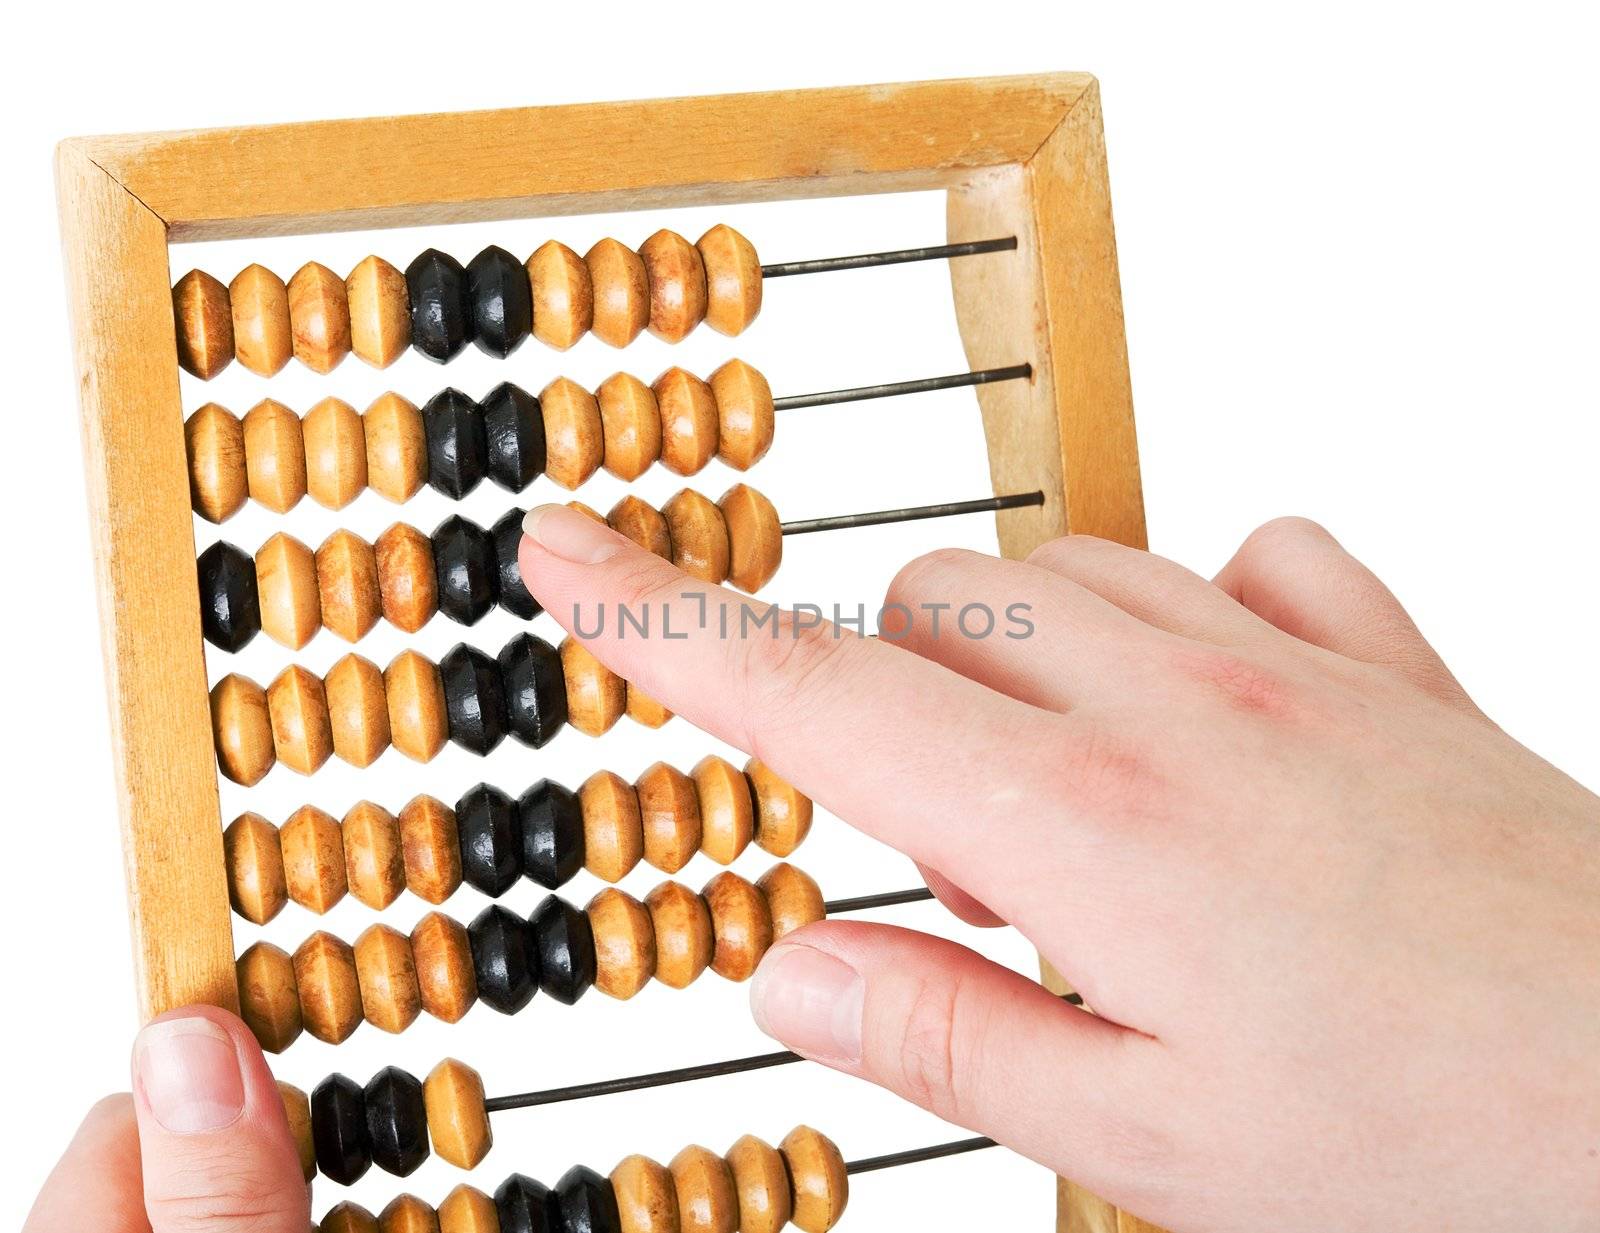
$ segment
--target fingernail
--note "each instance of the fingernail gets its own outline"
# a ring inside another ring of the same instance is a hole
[[[804,945],[792,945],[773,952],[759,968],[751,990],[752,1011],[759,1027],[797,1052],[816,1058],[852,1063],[861,1061],[865,983],[858,971],[833,956]]]
[[[563,505],[546,504],[535,507],[525,515],[522,526],[524,533],[551,554],[569,562],[581,564],[596,564],[609,558],[621,548],[625,541],[602,522]]]
[[[226,1127],[240,1116],[244,1103],[244,1089],[235,1044],[226,1031],[202,1016],[161,1021],[144,1027],[135,1041],[135,1066],[137,1083],[150,1110],[164,1129],[179,1135],[207,1133]]]

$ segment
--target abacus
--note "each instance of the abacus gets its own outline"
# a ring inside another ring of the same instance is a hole
[[[716,500],[688,487],[657,507],[629,492],[599,519],[699,578],[758,593],[778,571],[786,537],[926,518],[993,512],[1002,553],[1015,558],[1069,530],[1144,546],[1143,517],[1098,90],[1088,75],[1062,74],[68,140],[59,148],[57,174],[73,319],[141,1015],[199,1001],[238,1010],[267,1050],[345,1040],[363,1024],[398,1034],[422,1017],[454,1025],[479,1003],[503,1015],[599,993],[628,1000],[651,982],[684,989],[705,972],[744,981],[774,940],[825,916],[929,899],[924,889],[832,898],[789,860],[811,831],[812,804],[758,761],[657,762],[631,780],[604,768],[571,788],[548,777],[472,787],[449,805],[426,792],[401,805],[376,785],[340,817],[308,802],[275,823],[254,809],[223,818],[218,772],[239,792],[272,776],[313,776],[330,761],[380,771],[388,751],[424,764],[445,750],[544,749],[566,727],[600,738],[625,716],[652,730],[672,716],[569,637],[555,646],[529,627],[496,648],[463,641],[435,660],[408,647],[383,666],[352,650],[321,675],[293,662],[263,685],[225,664],[259,636],[298,652],[322,629],[353,644],[382,624],[412,636],[439,617],[470,629],[497,607],[526,623],[540,615],[516,568],[520,507],[486,526],[455,513],[429,530],[398,521],[371,542],[342,526],[313,548],[284,529],[246,547],[220,538],[197,550],[197,525],[223,524],[250,504],[277,518],[302,502],[341,511],[368,489],[397,504],[429,491],[458,502],[485,482],[518,495],[540,481],[577,491],[599,471],[629,483],[653,467],[690,477],[715,461],[741,473],[783,452],[778,423],[804,408],[973,387],[982,418],[994,495],[923,505],[784,520],[760,490],[740,481]],[[403,1194],[376,1215],[344,1201],[322,1215],[322,1229],[680,1232],[833,1228],[854,1175],[993,1146],[970,1137],[847,1160],[828,1136],[802,1125],[773,1145],[747,1134],[723,1154],[688,1146],[665,1165],[631,1154],[606,1175],[578,1165],[549,1188],[518,1172],[488,1192],[462,1184],[437,1204]],[[645,332],[674,345],[702,325],[733,339],[753,329],[773,280],[930,260],[948,264],[967,369],[833,390],[774,393],[761,370],[732,354],[710,372],[617,373],[590,389],[546,363],[587,336],[621,349]],[[583,252],[551,239],[522,256],[491,243],[465,263],[437,246],[401,263],[370,254],[344,277],[314,258],[285,280],[262,263],[172,275],[180,243],[931,190],[947,193],[947,244],[764,264],[751,237],[721,222],[693,241],[664,226],[635,247],[598,237]],[[473,1066],[447,1059],[420,1077],[391,1065],[364,1084],[333,1074],[305,1090],[280,1083],[306,1175],[349,1184],[372,1168],[405,1177],[430,1155],[467,1170],[484,1161],[493,1114],[800,1063],[782,1051],[491,1096]],[[388,389],[359,412],[338,390],[347,357],[383,370],[411,351],[446,367],[470,347],[505,364],[508,378],[476,397],[443,379],[419,398]],[[375,920],[352,943],[316,930],[291,952],[259,939],[235,954],[234,920],[263,927],[285,908],[385,911],[408,892],[431,909],[408,934]],[[269,395],[236,412],[188,391],[234,365],[264,381],[293,364],[326,379],[327,394],[297,411]],[[644,863],[670,877],[699,855],[728,866],[753,846],[778,861],[753,880],[724,868],[698,892],[669,879],[638,898],[614,884]],[[1062,1179],[1060,1229],[1151,1229]],[[525,918],[499,901],[525,880],[551,893]],[[461,888],[488,901],[468,922],[441,910]],[[578,878],[604,883],[582,909],[556,893]],[[221,677],[208,689],[207,642]]]

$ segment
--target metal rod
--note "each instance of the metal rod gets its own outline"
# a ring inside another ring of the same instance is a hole
[[[1023,364],[936,377],[872,385],[808,394],[788,396],[774,399],[774,408],[779,411],[876,399],[1020,379],[1032,379],[1032,365]]]
[[[987,240],[849,256],[764,265],[762,269],[763,279],[966,256],[1015,250],[1018,244],[1015,235]]]
[[[936,896],[926,886],[907,890],[833,900],[824,903],[824,914],[831,915],[931,900]]]
[[[1042,490],[974,500],[793,521],[782,523],[780,528],[783,535],[793,535],[987,512],[1044,504],[1045,498]]]
[[[997,1146],[996,1141],[986,1137],[976,1137],[846,1162],[845,1169],[847,1174],[852,1175],[947,1157]]]

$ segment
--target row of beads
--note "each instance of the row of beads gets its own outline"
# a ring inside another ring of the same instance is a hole
[[[841,1217],[848,1201],[848,1174],[841,1154],[830,1138],[802,1125],[791,1131],[776,1148],[751,1135],[742,1136],[723,1157],[699,1145],[685,1148],[666,1166],[639,1154],[622,1159],[607,1179],[581,1165],[566,1172],[553,1190],[519,1173],[506,1179],[492,1197],[466,1185],[455,1187],[436,1211],[414,1195],[400,1195],[376,1218],[354,1203],[342,1202],[329,1211],[320,1224],[321,1233],[779,1233],[790,1221],[805,1233],[828,1233]]]
[[[199,269],[186,274],[172,289],[179,361],[187,371],[205,380],[219,374],[233,358],[262,377],[278,373],[292,355],[316,373],[327,374],[350,353],[379,368],[390,365],[410,346],[431,360],[445,363],[472,342],[489,355],[504,359],[531,334],[552,347],[568,348],[589,331],[611,346],[626,346],[646,327],[666,342],[680,342],[702,319],[723,334],[739,334],[759,313],[762,270],[750,242],[732,228],[718,224],[693,244],[669,229],[656,232],[635,252],[613,239],[601,239],[583,258],[557,241],[546,242],[523,263],[497,245],[484,249],[465,267],[449,255],[431,248],[415,258],[404,274],[380,257],[368,256],[343,280],[321,263],[307,263],[286,283],[258,263],[245,268],[228,286]]]
[[[671,988],[686,988],[708,967],[731,981],[747,980],[774,939],[823,917],[824,902],[814,881],[793,866],[779,863],[754,884],[727,870],[714,876],[698,895],[676,881],[659,884],[642,903],[614,887],[604,888],[581,911],[554,894],[546,897],[527,921],[496,903],[487,907],[466,927],[438,912],[427,914],[408,937],[381,923],[367,928],[352,946],[326,932],[313,933],[291,956],[268,942],[255,942],[236,961],[242,1016],[266,1050],[282,1051],[304,1031],[331,1044],[346,1040],[365,1019],[386,1032],[401,1033],[424,1011],[446,1022],[457,1022],[477,1000],[505,1015],[520,1011],[540,989],[559,1002],[572,1005],[592,986],[615,998],[631,998],[653,977]]]
[[[443,904],[464,881],[492,899],[506,894],[522,876],[553,891],[568,882],[581,867],[609,883],[621,880],[642,860],[665,874],[677,873],[698,850],[723,866],[732,863],[752,841],[780,859],[794,853],[810,831],[813,803],[752,757],[742,772],[719,756],[706,756],[687,774],[661,762],[650,766],[633,785],[611,771],[597,771],[576,792],[543,779],[515,799],[487,783],[472,787],[450,808],[429,795],[414,798],[395,815],[368,800],[356,803],[340,822],[315,806],[302,806],[279,828],[253,812],[240,815],[223,832],[230,899],[238,915],[259,925],[271,921],[290,900],[316,913],[326,913],[348,893],[367,906],[382,911],[407,889],[430,904]]]

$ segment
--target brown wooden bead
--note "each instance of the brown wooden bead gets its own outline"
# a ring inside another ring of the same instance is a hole
[[[626,684],[626,712],[633,721],[652,729],[661,727],[673,717],[673,713],[658,701],[642,691],[631,682]]]
[[[710,963],[713,951],[713,937],[710,913],[705,901],[680,883],[669,881],[656,886],[646,898],[656,942],[656,979],[673,988],[684,988],[697,979]]]
[[[415,1195],[401,1194],[392,1200],[379,1215],[379,1233],[439,1233],[440,1227],[437,1214],[431,1206]]]
[[[408,649],[395,658],[385,670],[384,679],[392,743],[397,750],[414,761],[429,762],[441,751],[448,737],[446,702],[441,679],[436,665],[415,651]]]
[[[698,797],[693,780],[675,768],[658,761],[647,769],[636,782],[643,831],[645,860],[655,868],[670,874],[682,869],[699,849],[702,831]]]
[[[756,884],[765,897],[772,924],[773,941],[778,940],[797,929],[823,919],[825,915],[825,903],[819,887],[809,875],[787,863],[779,863],[767,871]]]
[[[598,404],[593,395],[568,378],[560,377],[550,383],[539,395],[546,441],[546,474],[553,482],[569,490],[575,489],[591,477],[602,463],[604,448],[603,428]]]
[[[481,1077],[473,1068],[453,1059],[447,1059],[436,1065],[424,1081],[424,1097],[428,1129],[434,1150],[442,1159],[463,1169],[475,1168],[484,1158],[492,1145],[492,1136]]]
[[[317,1039],[336,1044],[348,1038],[362,1022],[363,1009],[355,958],[351,947],[331,934],[319,931],[307,939],[294,953],[294,972],[299,992],[305,1029]]]
[[[774,856],[787,857],[804,841],[812,825],[813,806],[812,801],[774,773],[758,759],[751,757],[743,769],[750,781],[756,804],[756,844]]]
[[[692,774],[698,798],[701,820],[701,850],[714,861],[724,865],[732,863],[748,846],[754,833],[754,806],[749,784],[744,775],[730,763],[717,755],[707,755],[693,769]]]
[[[407,803],[399,815],[407,887],[428,903],[439,904],[449,898],[461,884],[462,876],[456,819],[450,808],[431,796],[421,795]]]
[[[315,556],[307,545],[283,532],[277,532],[262,546],[255,556],[259,608],[262,630],[275,641],[292,649],[303,648],[322,626],[321,598]]]
[[[655,396],[649,386],[630,374],[617,372],[600,384],[596,392],[603,430],[603,465],[609,473],[621,479],[631,481],[644,474],[660,456],[662,427]]]
[[[287,288],[294,354],[305,365],[321,375],[331,372],[351,350],[351,323],[345,282],[324,265],[310,261],[290,278]]]
[[[235,353],[239,363],[252,372],[265,377],[273,376],[283,368],[293,352],[288,296],[285,284],[276,274],[259,264],[251,264],[239,273],[229,286]]]
[[[277,828],[258,814],[247,812],[236,818],[224,831],[224,847],[231,905],[242,918],[259,925],[273,919],[288,901],[287,883]]]
[[[276,1084],[292,1138],[294,1142],[304,1178],[308,1181],[315,1177],[317,1171],[312,1133],[309,1100],[304,1091],[280,1080]]]
[[[184,427],[192,509],[211,523],[221,523],[242,508],[248,494],[243,426],[237,418],[216,403],[207,403],[190,416]]]
[[[681,1150],[670,1163],[678,1209],[681,1233],[735,1233],[739,1228],[740,1211],[733,1176],[728,1164],[722,1157],[701,1146],[695,1145]]]
[[[307,476],[302,428],[299,418],[289,408],[272,399],[264,399],[247,412],[242,422],[249,493],[251,498],[274,513],[288,513],[307,492]]]
[[[714,371],[709,380],[717,405],[719,422],[718,439],[718,454],[723,462],[737,470],[745,470],[761,459],[771,447],[775,430],[775,413],[772,392],[766,379],[757,369],[735,358]]]
[[[610,730],[625,711],[626,703],[625,681],[607,668],[583,645],[570,636],[562,641],[560,648],[567,700],[568,722],[577,730],[591,736],[598,736]]]
[[[311,805],[305,805],[295,811],[284,825],[279,836],[287,891],[290,898],[310,911],[320,914],[328,911],[344,897],[348,887],[343,837],[339,823],[325,812]]]
[[[385,924],[375,924],[364,931],[356,940],[354,953],[365,1019],[381,1030],[392,1033],[400,1033],[415,1020],[421,1009],[420,991],[409,939]]]
[[[460,923],[440,913],[434,912],[422,917],[411,933],[411,944],[422,1006],[431,1016],[449,1023],[459,1022],[476,1001],[475,973],[468,934]]]
[[[610,1179],[617,1202],[621,1233],[680,1233],[680,1222],[676,1190],[671,1172],[665,1167],[650,1158],[636,1154],[624,1158],[611,1172]]]
[[[369,801],[360,801],[347,812],[341,824],[348,889],[360,902],[378,911],[391,905],[406,888],[405,873],[399,824],[396,818],[385,809]]]
[[[391,736],[387,700],[382,673],[372,661],[351,653],[335,663],[324,680],[334,752],[345,762],[358,767],[370,766],[389,746]]]
[[[310,496],[325,508],[339,509],[349,504],[366,488],[368,481],[367,448],[362,416],[349,404],[331,396],[320,401],[303,417],[302,428],[307,470],[307,489]]]
[[[267,702],[271,722],[273,743],[280,763],[302,774],[311,774],[323,765],[332,752],[332,734],[323,681],[302,667],[295,665],[284,670],[267,688]]]
[[[408,633],[415,633],[429,621],[437,610],[437,583],[431,541],[416,528],[404,523],[394,523],[380,535],[374,546],[381,607],[384,617],[392,624]]]
[[[847,1205],[849,1184],[843,1157],[834,1143],[819,1132],[807,1126],[798,1126],[781,1141],[780,1150],[786,1163],[792,1190],[792,1222],[805,1233],[827,1233],[838,1221]]]
[[[528,258],[526,265],[531,287],[533,314],[532,333],[550,347],[566,350],[589,331],[593,318],[593,296],[588,265],[571,249],[552,239],[542,245]]]
[[[236,963],[236,977],[239,993],[241,1017],[265,1050],[276,1053],[285,1050],[300,1034],[304,1025],[293,959],[281,949],[267,942],[257,942],[241,954]]]
[[[567,508],[571,509],[601,524],[606,526],[606,518],[591,507],[580,501],[574,500],[566,503]]]
[[[501,1233],[497,1210],[493,1198],[470,1186],[463,1184],[453,1188],[437,1209],[441,1233]]]
[[[755,249],[742,234],[725,224],[716,224],[703,235],[696,244],[704,265],[707,290],[705,322],[720,333],[731,336],[743,332],[759,313],[762,304],[763,284],[761,266]]]
[[[382,609],[375,553],[371,545],[349,530],[341,529],[332,533],[317,550],[315,557],[322,622],[325,627],[342,639],[353,642],[365,636],[376,623]]]
[[[366,363],[382,369],[395,361],[409,346],[411,337],[409,294],[404,275],[391,264],[374,255],[369,255],[356,266],[345,280],[351,350]]]
[[[643,832],[638,799],[633,786],[611,771],[601,770],[592,775],[580,786],[578,794],[584,829],[585,866],[589,872],[607,882],[618,882],[637,865],[643,854]]]
[[[237,674],[230,674],[219,681],[209,694],[214,740],[220,767],[227,778],[246,787],[255,785],[273,767],[277,757],[273,737],[266,694],[256,682]]]
[[[719,585],[728,577],[730,558],[730,544],[727,524],[722,510],[703,495],[690,489],[683,489],[663,504],[662,513],[667,522],[672,547],[674,564],[692,576]]]
[[[680,475],[694,474],[703,468],[716,453],[718,444],[718,416],[716,400],[710,385],[679,367],[672,367],[660,375],[653,386],[661,425],[660,462],[668,469]]]
[[[596,957],[595,985],[603,994],[620,999],[630,998],[646,985],[656,970],[656,943],[651,914],[639,901],[613,887],[606,887],[588,903],[586,910],[593,935]]]
[[[733,1177],[740,1212],[739,1233],[779,1233],[789,1221],[792,1211],[792,1197],[783,1158],[775,1148],[752,1135],[744,1135],[730,1148],[725,1157]]]
[[[765,496],[744,484],[738,484],[728,490],[718,503],[726,525],[729,548],[728,582],[749,594],[756,592],[774,577],[781,562],[783,540],[781,527],[776,510]]]
[[[699,251],[681,235],[668,229],[662,229],[653,234],[640,246],[639,255],[645,266],[650,294],[649,330],[666,342],[678,342],[688,335],[705,316],[707,305],[706,271]]]
[[[173,287],[173,304],[175,317],[178,360],[183,368],[201,379],[209,379],[222,371],[234,357],[233,325],[228,289],[216,279],[203,271],[192,270]]]
[[[376,492],[391,502],[402,503],[415,496],[427,479],[429,467],[424,426],[420,410],[412,403],[398,394],[388,392],[379,396],[368,408],[363,416],[368,485]]]
[[[671,559],[671,540],[665,518],[660,512],[636,496],[629,494],[620,499],[607,515],[606,522],[611,528],[645,549],[664,559]]]
[[[760,890],[745,879],[729,871],[723,871],[711,879],[702,891],[711,915],[713,930],[713,950],[712,969],[726,979],[737,982],[748,980],[773,941],[773,923],[765,898]]]
[[[320,1224],[320,1233],[380,1233],[380,1227],[376,1218],[364,1208],[350,1201],[342,1201],[327,1212]]]
[[[605,238],[596,243],[584,257],[590,277],[592,292],[592,332],[600,340],[614,347],[622,347],[632,342],[650,319],[650,289],[645,266],[639,255],[613,238]]]

